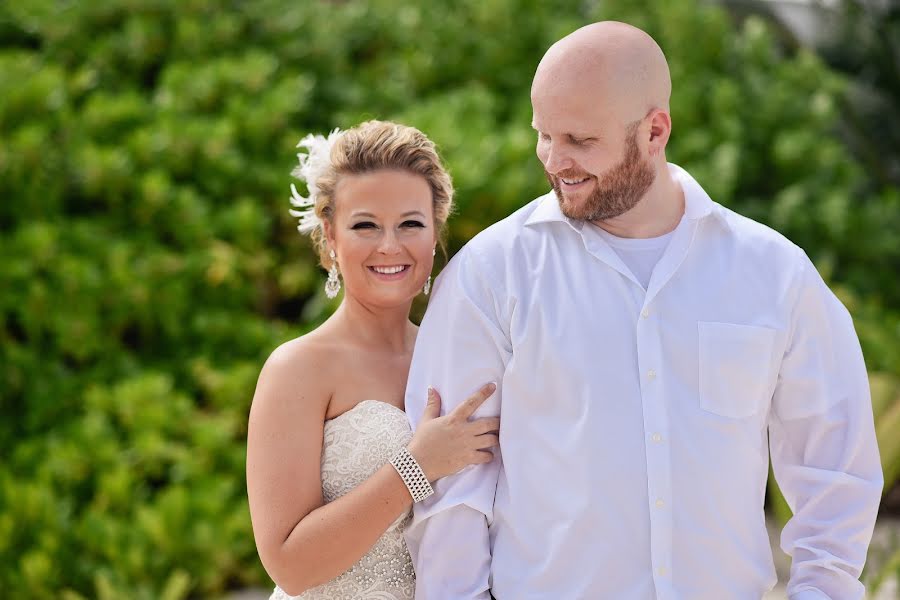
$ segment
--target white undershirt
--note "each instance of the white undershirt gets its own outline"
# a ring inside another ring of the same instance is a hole
[[[624,238],[618,237],[594,225],[592,229],[598,233],[612,248],[636,278],[646,291],[654,268],[663,254],[675,230],[661,236],[652,238]]]

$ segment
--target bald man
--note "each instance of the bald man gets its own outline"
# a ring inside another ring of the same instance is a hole
[[[414,425],[421,417],[426,387],[432,383],[447,401],[445,412],[488,380],[499,387],[477,416],[501,415],[501,457],[437,482],[435,496],[417,505],[406,539],[416,568],[418,600],[526,599],[697,600],[759,600],[776,582],[763,511],[769,461],[794,515],[782,532],[782,548],[794,558],[787,592],[793,600],[862,599],[860,577],[883,485],[864,362],[849,314],[828,289],[802,250],[777,233],[716,204],[686,171],[667,162],[665,150],[671,132],[669,71],[663,52],[647,34],[626,24],[605,22],[582,28],[550,47],[537,69],[531,91],[538,155],[553,190],[480,234],[458,253],[440,276],[418,336],[407,392],[407,410]]]

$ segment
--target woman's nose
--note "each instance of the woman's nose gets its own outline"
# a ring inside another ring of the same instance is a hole
[[[386,231],[379,243],[378,251],[383,254],[396,254],[400,252],[400,246],[396,234],[392,231]]]

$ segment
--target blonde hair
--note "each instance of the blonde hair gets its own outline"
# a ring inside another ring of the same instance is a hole
[[[430,186],[432,194],[434,222],[438,242],[445,251],[444,238],[446,223],[452,211],[453,190],[451,177],[442,164],[434,143],[417,128],[387,121],[369,120],[341,133],[331,149],[329,165],[316,181],[318,192],[315,199],[314,211],[320,221],[333,222],[335,207],[335,191],[340,178],[345,175],[361,174],[384,169],[400,170],[422,176]],[[310,233],[321,264],[327,269],[332,265],[323,229],[320,225]]]

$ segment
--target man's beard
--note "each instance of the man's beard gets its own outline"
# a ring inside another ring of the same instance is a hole
[[[596,178],[596,187],[587,198],[579,202],[567,199],[560,189],[560,179],[564,178],[569,180],[583,178],[587,174],[570,171],[565,171],[553,176],[545,170],[545,175],[556,193],[562,213],[569,218],[587,221],[601,221],[617,217],[631,210],[643,197],[655,180],[655,173],[651,164],[641,158],[637,142],[637,124],[633,124],[627,135],[623,159],[600,177]]]

